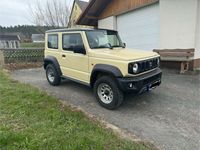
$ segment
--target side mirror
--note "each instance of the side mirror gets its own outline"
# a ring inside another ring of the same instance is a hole
[[[126,43],[123,43],[123,48],[126,48]]]
[[[76,45],[78,46],[74,46],[73,49],[74,53],[84,54],[85,56],[86,52],[86,51],[83,45]]]

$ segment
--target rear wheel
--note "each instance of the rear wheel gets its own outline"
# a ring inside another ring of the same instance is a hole
[[[46,71],[46,77],[48,81],[51,85],[56,86],[60,84],[61,80],[61,78],[53,64],[49,64],[48,66],[47,64]]]
[[[115,109],[117,108],[122,104],[123,100],[123,93],[119,88],[114,78],[113,78],[109,76],[103,76],[98,79],[97,80],[94,85],[94,93],[99,103],[104,107],[108,109]]]

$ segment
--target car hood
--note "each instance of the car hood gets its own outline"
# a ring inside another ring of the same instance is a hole
[[[125,61],[138,60],[148,58],[159,56],[157,53],[153,52],[139,50],[131,49],[117,48],[113,48],[115,49],[93,49],[90,54],[91,57],[107,59],[112,59]]]

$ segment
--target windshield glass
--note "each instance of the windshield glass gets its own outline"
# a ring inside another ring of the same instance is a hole
[[[96,30],[92,31],[86,31],[86,33],[90,47],[91,49],[106,48],[123,47],[124,47],[119,37],[117,32],[116,31],[102,30]]]

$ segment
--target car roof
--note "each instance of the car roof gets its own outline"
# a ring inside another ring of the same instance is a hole
[[[86,28],[85,28],[64,28],[60,29],[55,29],[46,31],[46,33],[59,32],[66,32],[79,31],[89,31],[102,30],[113,31],[117,32],[115,30],[101,29]]]

